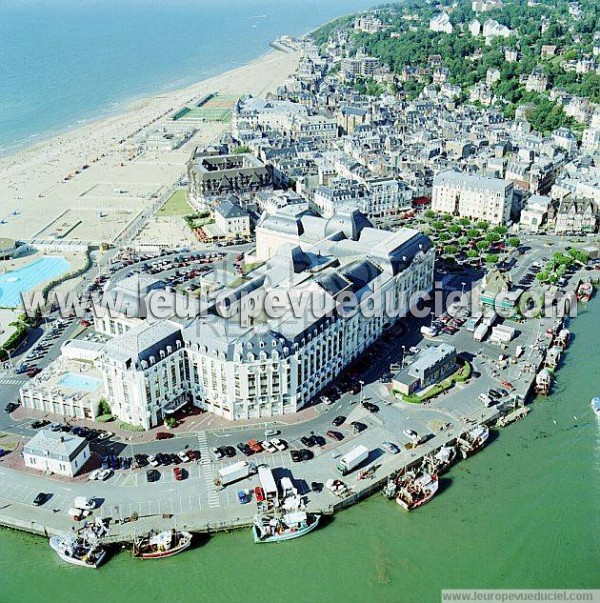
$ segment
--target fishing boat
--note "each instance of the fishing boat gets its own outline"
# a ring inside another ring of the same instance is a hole
[[[295,511],[281,515],[257,515],[254,520],[254,524],[252,528],[255,543],[264,543],[281,542],[303,536],[317,528],[321,517],[320,515],[308,513],[304,511]]]
[[[192,542],[192,534],[188,532],[173,529],[161,532],[151,532],[146,536],[134,540],[132,556],[143,559],[156,559],[174,556],[190,547]]]
[[[464,459],[465,458],[474,454],[480,450],[485,444],[490,434],[489,428],[484,425],[478,425],[478,426],[467,432],[457,439],[457,444]]]
[[[543,368],[536,376],[535,383],[535,390],[537,394],[544,395],[548,395],[550,391],[552,382],[552,376],[550,372],[547,368]]]
[[[439,475],[445,472],[455,463],[459,460],[459,453],[456,447],[444,445],[434,454],[424,458],[428,470]]]
[[[596,415],[600,417],[600,397],[595,397],[591,400],[591,404],[592,408],[596,414]]]
[[[78,536],[51,537],[49,542],[50,546],[58,555],[65,562],[82,567],[97,569],[105,559],[106,551],[97,541],[93,542]]]
[[[408,511],[420,507],[429,501],[437,492],[439,488],[439,482],[437,474],[431,474],[425,470],[419,473],[411,472],[404,475],[397,485],[397,489],[396,502],[404,509]]]
[[[593,294],[593,286],[591,282],[585,281],[578,286],[577,292],[577,300],[583,302],[588,302]]]

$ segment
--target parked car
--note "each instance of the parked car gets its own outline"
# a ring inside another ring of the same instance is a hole
[[[50,495],[47,493],[43,492],[39,492],[35,497],[32,503],[36,506],[42,506],[49,499]]]
[[[382,446],[385,450],[391,454],[398,454],[400,451],[399,447],[395,444],[391,442],[383,442]]]
[[[236,454],[235,449],[233,446],[226,446],[222,448],[222,449],[224,453],[227,458],[231,458],[235,457]]]
[[[174,437],[174,434],[173,434],[169,432],[158,432],[156,435],[156,439],[159,440],[170,439]]]
[[[247,442],[248,447],[253,451],[251,452],[259,453],[263,451],[263,449],[261,445],[257,440],[253,439],[252,439]]]
[[[5,412],[10,414],[11,413],[15,411],[18,408],[18,404],[14,402],[10,402],[6,405],[5,410]]]
[[[242,490],[237,492],[238,500],[240,504],[248,504],[251,500],[251,498],[250,491],[246,490]]]
[[[313,441],[315,445],[321,447],[326,445],[326,441],[324,437],[320,435],[313,435],[312,437],[312,441]]]
[[[247,456],[251,456],[253,453],[252,449],[246,444],[244,443],[239,443],[237,446],[238,450]]]
[[[190,459],[186,451],[181,451],[177,453],[177,455],[181,461],[185,463],[190,461]]]
[[[256,486],[254,489],[254,494],[257,502],[261,502],[265,500],[265,498],[263,490],[260,486]]]
[[[210,451],[217,460],[218,460],[222,459],[224,455],[221,449],[219,448],[214,447],[210,449]]]
[[[275,438],[271,440],[271,444],[279,451],[284,451],[288,448],[286,442],[278,438]]]
[[[182,481],[184,478],[184,474],[183,469],[177,466],[176,465],[173,469],[174,476],[176,481]]]
[[[413,441],[418,440],[418,434],[413,430],[409,429],[406,429],[402,431],[404,435]]]
[[[312,492],[318,493],[319,492],[323,489],[323,484],[319,482],[314,481],[312,482],[311,483],[311,488]]]
[[[308,461],[314,458],[314,453],[310,450],[306,449],[302,449],[301,451],[300,449],[300,456],[302,461]]]
[[[344,435],[337,431],[329,430],[326,434],[327,436],[336,441],[340,441],[344,439]]]
[[[368,402],[363,402],[362,404],[364,408],[368,410],[369,411],[374,413],[379,411],[379,407],[376,405],[372,403]]]
[[[302,436],[300,439],[301,443],[305,446],[311,447],[315,445],[313,441],[312,437],[306,436]]]
[[[260,443],[260,444],[262,448],[266,451],[270,453],[273,453],[277,451],[277,449],[270,441],[266,440]]]
[[[365,430],[367,429],[367,425],[361,422],[355,421],[354,420],[351,424],[352,428],[355,433],[360,433]]]
[[[332,425],[338,427],[345,423],[346,417],[342,416],[338,416],[332,421]]]
[[[34,429],[39,429],[45,427],[50,424],[50,422],[46,420],[37,420],[32,422],[31,427]]]
[[[154,467],[158,467],[160,464],[160,462],[158,458],[154,455],[149,455],[148,457],[148,461],[151,466]]]
[[[158,480],[160,476],[160,472],[156,471],[158,470],[151,469],[146,471],[146,476],[147,482],[154,482]]]

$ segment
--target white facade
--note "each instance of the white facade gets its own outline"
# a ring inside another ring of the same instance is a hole
[[[74,435],[61,432],[53,432],[49,430],[41,430],[23,446],[23,456],[26,467],[46,473],[72,477],[79,473],[90,458],[90,451],[88,442],[83,438]]]
[[[429,28],[431,31],[438,32],[447,33],[449,34],[453,32],[453,27],[450,21],[448,14],[444,12],[437,15],[430,20]]]
[[[512,205],[513,191],[513,183],[509,181],[468,175],[451,171],[446,171],[435,176],[433,184],[432,209],[437,212],[448,213],[476,220],[485,220],[492,224],[504,224],[509,220]]]
[[[186,361],[180,331],[180,326],[169,321],[162,321],[157,323],[146,323],[133,329],[127,334],[108,343],[101,360],[101,367],[104,377],[106,396],[113,415],[130,424],[148,429],[160,424],[167,415],[181,407],[188,401],[187,392]]]

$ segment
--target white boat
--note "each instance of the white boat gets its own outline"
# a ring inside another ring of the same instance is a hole
[[[461,437],[457,439],[457,443],[463,457],[465,458],[474,454],[482,448],[488,440],[490,433],[489,428],[484,425],[479,425],[467,432]]]
[[[600,417],[600,397],[595,397],[591,400],[591,404],[592,408],[598,417]]]
[[[257,543],[265,543],[280,542],[300,537],[314,530],[318,525],[321,517],[320,515],[307,513],[303,511],[296,511],[280,516],[263,516],[259,515],[255,517],[253,528],[254,541]]]
[[[63,537],[58,536],[50,538],[49,545],[59,556],[64,561],[81,567],[98,568],[104,560],[106,555],[105,549],[98,542],[91,542],[83,538],[76,536],[67,536]]]

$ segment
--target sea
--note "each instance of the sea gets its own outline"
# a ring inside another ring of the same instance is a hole
[[[0,0],[0,156],[6,155],[51,135],[122,110],[134,100],[165,91],[181,88],[252,61],[270,50],[269,43],[282,34],[300,35],[335,17],[369,8],[381,2],[373,0]]]
[[[180,556],[155,562],[134,560],[127,550],[116,554],[97,572],[63,564],[42,538],[10,530],[0,530],[0,601],[81,603],[122,602],[129,603],[207,601],[211,603],[250,601],[273,603],[369,602],[402,603],[439,602],[442,589],[471,588],[497,589],[600,588],[600,423],[589,406],[590,398],[600,394],[600,300],[594,299],[570,326],[573,336],[551,396],[534,400],[529,417],[497,433],[485,449],[445,474],[441,491],[429,504],[408,514],[378,494],[336,516],[307,537],[278,545],[255,545],[249,530],[211,536]],[[127,1],[33,2],[0,0],[0,134],[4,147],[99,116],[140,96],[185,85],[251,60],[268,50],[268,42],[281,33],[298,34],[337,15],[366,7],[366,2],[291,1],[138,2]]]

